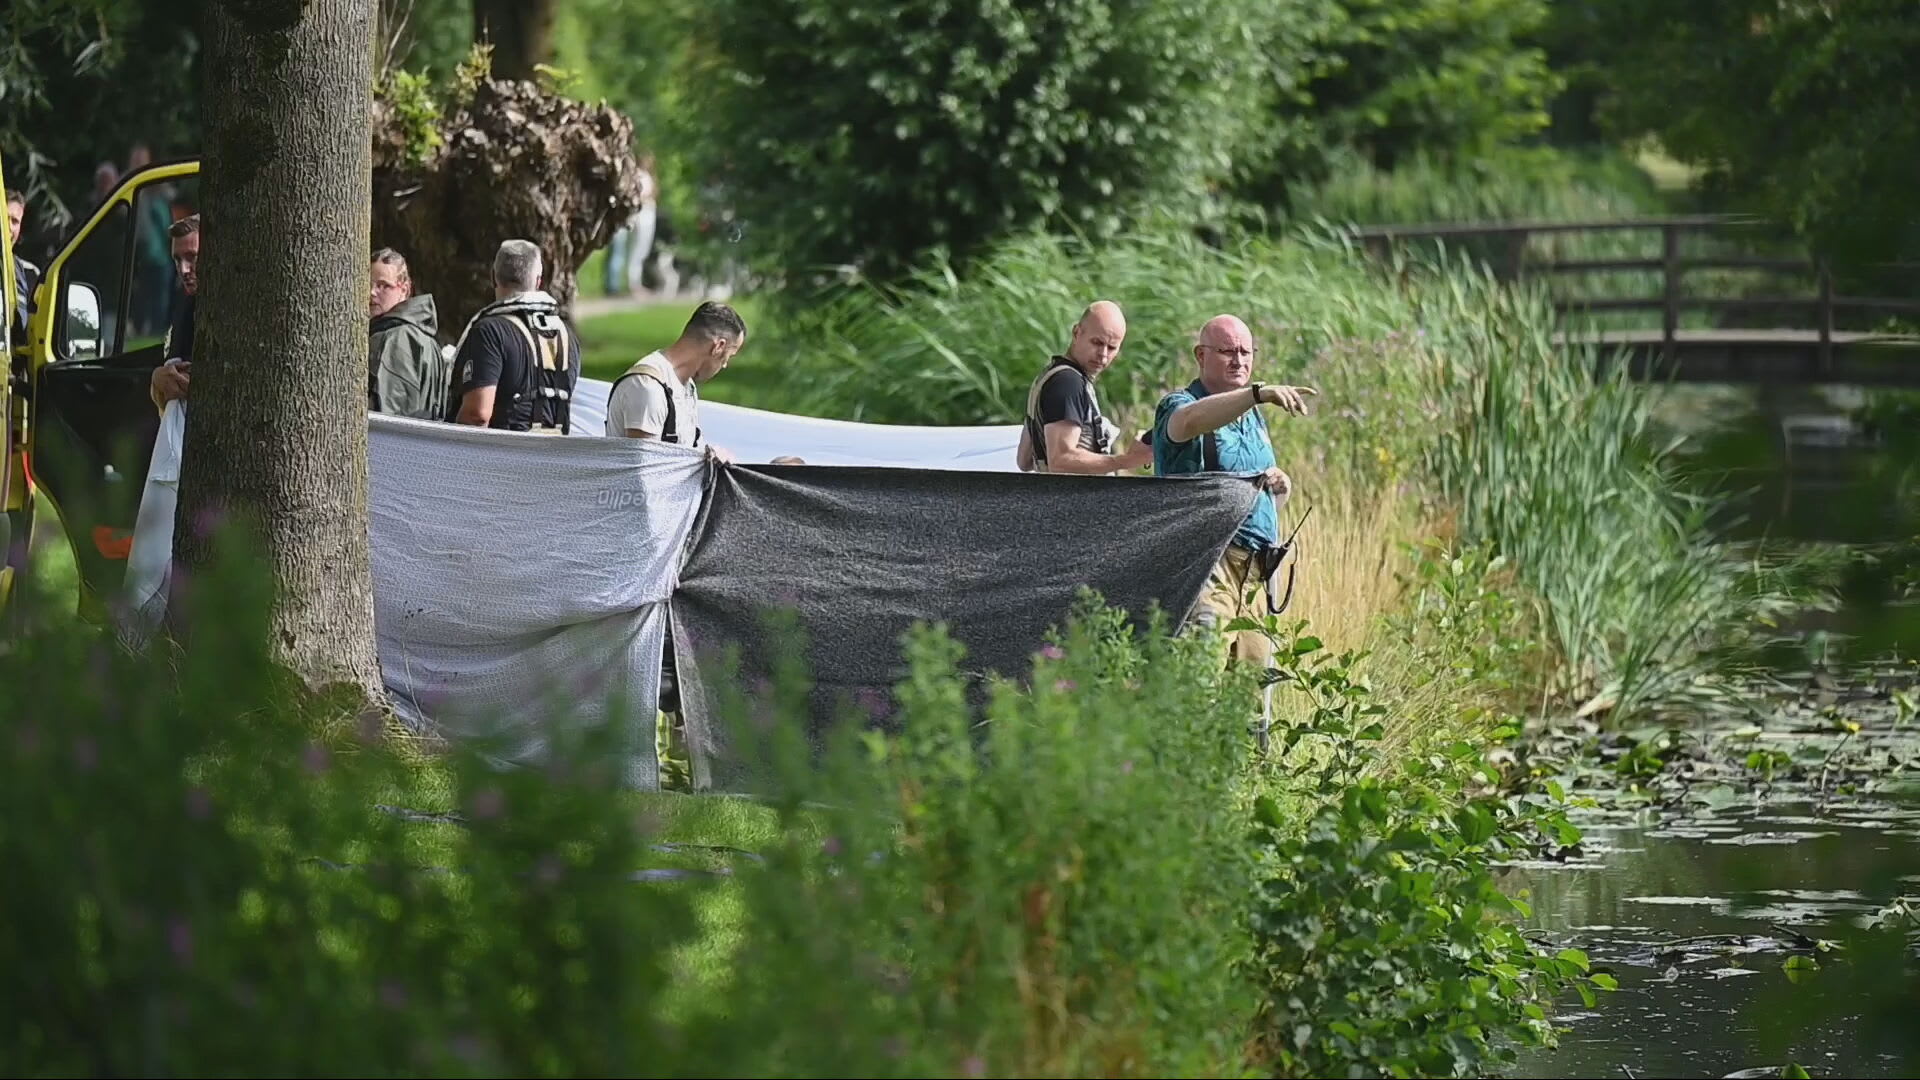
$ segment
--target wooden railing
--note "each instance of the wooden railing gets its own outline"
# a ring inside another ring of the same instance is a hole
[[[1555,297],[1558,314],[1657,311],[1661,319],[1663,351],[1672,356],[1683,313],[1695,311],[1721,316],[1740,313],[1760,322],[1771,313],[1794,312],[1795,318],[1771,325],[1817,331],[1822,364],[1830,363],[1842,314],[1861,312],[1920,316],[1920,300],[1838,295],[1830,268],[1825,261],[1740,254],[1686,255],[1682,241],[1686,236],[1757,230],[1767,226],[1761,219],[1728,215],[1702,215],[1665,218],[1570,222],[1471,223],[1357,228],[1353,234],[1373,254],[1385,257],[1396,244],[1419,240],[1438,241],[1452,247],[1494,248],[1496,256],[1485,259],[1494,273],[1511,280],[1530,275],[1588,275],[1612,273],[1658,273],[1660,295],[1571,299]],[[1655,232],[1660,234],[1661,253],[1658,257],[1529,259],[1529,244],[1535,237],[1573,234]],[[1726,270],[1805,275],[1816,281],[1814,295],[1692,296],[1684,288],[1688,273],[1702,270]]]

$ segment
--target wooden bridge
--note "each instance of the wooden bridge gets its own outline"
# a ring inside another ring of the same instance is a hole
[[[1602,366],[1624,360],[1635,378],[1679,381],[1920,386],[1920,335],[1879,330],[1888,316],[1920,317],[1920,300],[1838,296],[1829,267],[1815,260],[1744,254],[1723,244],[1728,234],[1757,234],[1765,222],[1729,215],[1635,220],[1366,227],[1354,232],[1367,250],[1384,259],[1397,246],[1420,241],[1475,255],[1502,279],[1545,278],[1561,323],[1558,340],[1597,346]],[[1714,271],[1724,279],[1747,276],[1749,286],[1791,277],[1815,283],[1807,294],[1775,291],[1741,295],[1703,295],[1687,290],[1688,275]],[[1533,241],[1542,240],[1547,247],[1626,247],[1649,232],[1659,234],[1659,256],[1542,258]],[[1657,279],[1657,294],[1615,295],[1591,288],[1590,283],[1607,275]],[[1586,284],[1583,295],[1568,295],[1564,282]]]

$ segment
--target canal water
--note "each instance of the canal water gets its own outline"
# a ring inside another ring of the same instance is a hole
[[[1620,983],[1591,1006],[1563,1000],[1557,1019],[1566,1029],[1557,1048],[1526,1052],[1511,1074],[1526,1077],[1680,1077],[1773,1076],[1790,1062],[1819,1077],[1913,1076],[1920,1052],[1920,955],[1860,957],[1822,944],[1842,940],[1904,897],[1920,909],[1920,722],[1912,714],[1913,668],[1895,663],[1870,672],[1815,663],[1774,673],[1746,715],[1677,719],[1690,747],[1677,782],[1647,799],[1607,799],[1573,815],[1588,839],[1575,859],[1507,867],[1502,886],[1530,898],[1533,929],[1558,945],[1582,949]],[[1891,510],[1895,493],[1871,490],[1862,478],[1888,475],[1885,446],[1849,419],[1859,397],[1702,391],[1692,409],[1736,409],[1737,421],[1693,432],[1694,464],[1716,472],[1733,505],[1722,529],[1730,544],[1785,537],[1821,544],[1870,545],[1894,539],[1904,525]],[[1845,630],[1847,611],[1807,623]],[[1908,657],[1920,651],[1920,641],[1894,641]],[[1815,655],[1802,647],[1782,652],[1791,662]],[[1772,779],[1754,761],[1778,763]]]
[[[1809,947],[1809,941],[1838,941],[1901,896],[1920,896],[1920,793],[1887,784],[1882,792],[1824,797],[1804,785],[1787,787],[1761,802],[1675,813],[1615,808],[1584,815],[1584,856],[1564,863],[1512,867],[1506,886],[1528,891],[1536,926],[1557,944],[1581,949],[1618,979],[1619,990],[1598,995],[1593,1008],[1565,1001],[1557,1020],[1567,1028],[1556,1049],[1527,1053],[1512,1075],[1535,1077],[1722,1077],[1747,1069],[1798,1063],[1816,1077],[1907,1077],[1920,1041],[1920,1000],[1906,997],[1906,1039],[1882,1040],[1889,987],[1857,976],[1846,956]],[[1887,728],[1881,733],[1904,756],[1920,753],[1911,734]],[[1760,741],[1789,747],[1794,736],[1783,730]],[[1798,956],[1819,966],[1788,972]]]

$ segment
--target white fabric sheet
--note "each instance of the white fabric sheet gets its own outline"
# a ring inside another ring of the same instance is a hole
[[[485,740],[497,761],[529,765],[543,760],[556,722],[596,724],[614,720],[632,740],[628,779],[641,788],[658,783],[652,732],[667,598],[676,586],[680,559],[699,507],[706,464],[702,453],[640,440],[524,435],[376,415],[369,418],[370,529],[379,656],[387,691],[408,722],[454,739]],[[1018,426],[944,428],[859,424],[702,403],[700,421],[709,441],[751,464],[790,454],[813,464],[1012,471]],[[126,639],[144,641],[164,615],[186,414],[176,401],[164,411],[139,511],[126,582]],[[574,436],[597,436],[603,432],[609,382],[582,379],[574,404]],[[633,704],[610,717],[607,704],[616,695]]]
[[[798,456],[809,464],[900,467],[984,471],[1017,471],[1015,457],[1021,430],[1019,425],[948,427],[871,424],[806,417],[706,401],[699,405],[699,421],[707,442],[731,452],[740,463],[767,463],[777,456]],[[609,382],[582,378],[576,388],[572,410],[572,430],[575,435],[604,435]]]
[[[555,724],[616,725],[627,747],[629,781],[640,788],[658,786],[653,734],[667,601],[699,506],[707,463],[699,452],[635,440],[576,440],[489,431],[375,415],[369,428],[370,528],[378,650],[386,688],[401,716],[457,739],[481,742],[490,756],[512,765],[544,762]]]

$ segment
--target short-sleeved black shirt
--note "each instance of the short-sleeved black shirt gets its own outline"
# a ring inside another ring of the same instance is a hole
[[[461,402],[468,391],[491,386],[496,387],[495,406],[488,426],[525,432],[534,424],[536,403],[543,423],[558,425],[558,417],[551,413],[552,404],[533,395],[530,377],[535,360],[526,336],[509,322],[514,316],[498,315],[480,319],[470,330],[455,357],[453,378],[454,391],[449,402],[449,420],[457,419]],[[577,385],[579,370],[579,340],[568,326],[568,376],[570,390]]]
[[[193,357],[195,326],[195,298],[183,293],[175,297],[173,316],[164,341],[162,363],[175,358],[191,362]]]
[[[1042,387],[1036,405],[1037,417],[1028,418],[1029,434],[1036,461],[1046,463],[1045,426],[1062,421],[1070,421],[1080,425],[1079,447],[1098,454],[1109,452],[1106,424],[1093,391],[1092,383],[1077,365],[1064,356],[1054,356],[1047,371],[1066,368],[1051,375]]]

